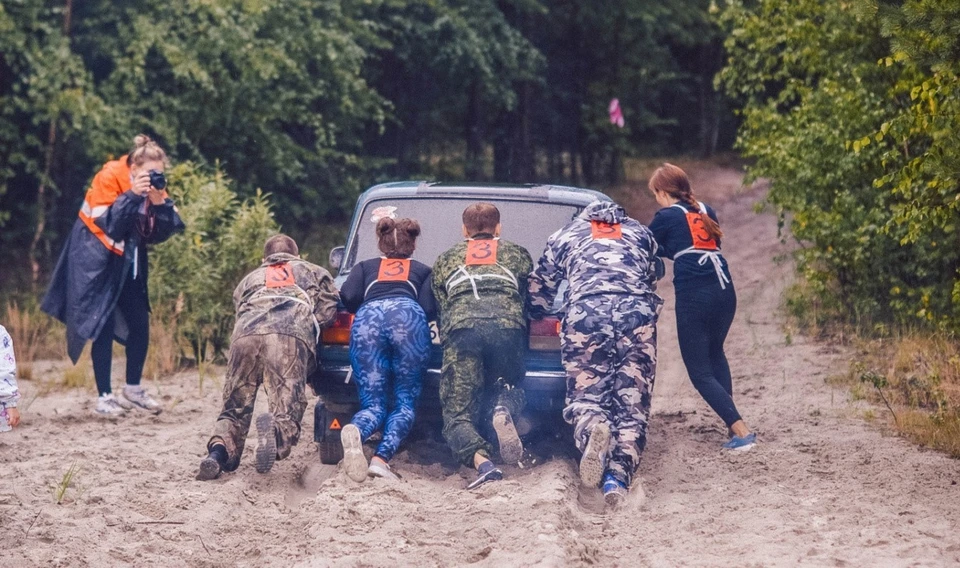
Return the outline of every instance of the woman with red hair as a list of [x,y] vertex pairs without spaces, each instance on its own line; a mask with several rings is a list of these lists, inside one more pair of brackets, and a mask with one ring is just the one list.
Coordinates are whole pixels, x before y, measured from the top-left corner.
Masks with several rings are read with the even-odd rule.
[[720,252],[722,234],[716,214],[710,207],[696,200],[685,172],[675,165],[665,164],[655,171],[648,184],[657,201],[663,208],[657,212],[650,226],[659,246],[657,254],[674,260],[674,282],[676,301],[677,330],[681,354],[692,383],[707,403],[724,420],[731,437],[722,447],[733,450],[748,450],[756,443],[756,435],[750,430],[734,405],[731,374],[723,345],[736,311],[736,295],[727,263]]

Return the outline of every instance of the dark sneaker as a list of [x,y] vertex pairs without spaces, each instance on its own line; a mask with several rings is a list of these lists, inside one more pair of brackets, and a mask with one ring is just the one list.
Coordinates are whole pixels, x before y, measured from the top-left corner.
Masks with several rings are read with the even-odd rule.
[[468,491],[474,489],[488,482],[502,480],[503,476],[503,472],[491,462],[489,461],[482,463],[478,470],[479,476],[467,486]]
[[751,433],[743,437],[733,436],[728,442],[723,445],[723,449],[738,451],[748,451],[756,445],[756,433]]
[[255,461],[256,471],[261,474],[268,473],[275,463],[277,456],[277,451],[276,432],[273,415],[270,413],[264,413],[257,417],[256,422],[258,445],[256,450]]
[[608,472],[603,477],[603,482],[602,491],[606,505],[611,508],[616,508],[620,506],[626,498],[628,493],[628,489],[624,483]]
[[610,429],[608,423],[600,422],[593,427],[589,440],[581,458],[579,469],[581,481],[586,487],[597,487],[600,483],[606,467],[607,457],[610,440]]
[[494,410],[492,421],[498,440],[501,459],[504,463],[515,465],[519,463],[523,456],[523,447],[518,432],[511,415],[508,409],[502,406],[497,406]]
[[344,455],[342,463],[344,469],[350,479],[357,482],[362,482],[366,479],[368,472],[368,464],[364,455],[363,450],[361,435],[358,428],[352,424],[346,424],[341,431],[341,440]]
[[221,444],[214,444],[210,450],[208,456],[201,461],[199,470],[195,479],[202,481],[208,481],[218,478],[223,470],[224,464],[227,458],[226,448]]

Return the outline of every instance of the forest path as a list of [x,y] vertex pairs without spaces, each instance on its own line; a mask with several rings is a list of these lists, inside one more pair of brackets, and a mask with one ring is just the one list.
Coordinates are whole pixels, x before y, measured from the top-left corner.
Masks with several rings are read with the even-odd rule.
[[[6,563],[25,566],[455,566],[943,566],[960,564],[959,462],[882,433],[858,417],[867,406],[824,382],[849,368],[848,352],[799,336],[787,337],[779,307],[783,291],[793,276],[788,247],[779,243],[775,216],[753,212],[764,188],[742,188],[738,171],[712,166],[690,167],[691,177],[700,197],[716,207],[726,233],[724,247],[738,292],[739,309],[727,343],[739,409],[761,438],[755,450],[738,454],[720,452],[726,430],[689,384],[677,349],[672,289],[667,278],[659,290],[667,300],[660,322],[660,359],[648,445],[639,474],[647,499],[636,493],[621,511],[595,514],[595,500],[579,494],[575,461],[562,451],[532,469],[506,468],[507,479],[466,493],[470,472],[452,463],[448,451],[435,440],[419,438],[398,455],[394,466],[405,476],[401,484],[377,480],[355,485],[333,466],[320,466],[312,439],[312,403],[308,409],[302,443],[268,475],[255,474],[250,450],[237,473],[204,484],[192,479],[219,409],[221,368],[199,390],[197,372],[183,373],[147,386],[160,390],[168,410],[159,416],[136,415],[111,424],[91,416],[92,393],[73,391],[39,394],[39,381],[24,381],[24,427],[0,437],[0,530]],[[52,488],[74,462],[81,468],[63,506],[54,504]],[[650,222],[653,202],[638,188],[623,201],[641,221]],[[37,376],[56,376],[64,363],[35,366]]]

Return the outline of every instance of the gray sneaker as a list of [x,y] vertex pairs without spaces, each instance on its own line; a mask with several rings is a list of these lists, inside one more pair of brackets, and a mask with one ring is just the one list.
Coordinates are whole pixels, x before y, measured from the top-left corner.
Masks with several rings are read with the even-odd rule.
[[142,386],[126,385],[123,390],[123,398],[130,404],[130,408],[136,407],[140,409],[145,410],[154,414],[159,414],[162,410],[161,405],[147,393]]
[[492,421],[498,439],[500,455],[503,462],[511,465],[515,465],[519,463],[523,456],[523,447],[518,432],[511,415],[508,409],[502,406],[497,406],[494,410]]
[[600,422],[592,428],[589,440],[581,458],[579,469],[581,481],[585,486],[595,487],[599,485],[606,467],[607,457],[610,440],[610,426],[604,422]]
[[95,410],[97,414],[105,417],[114,418],[124,415],[126,411],[117,398],[112,394],[108,394],[99,396]]
[[358,428],[352,424],[346,424],[341,431],[341,441],[344,455],[342,463],[343,468],[350,479],[356,482],[362,482],[367,478],[369,465],[363,452],[363,448],[361,436]]

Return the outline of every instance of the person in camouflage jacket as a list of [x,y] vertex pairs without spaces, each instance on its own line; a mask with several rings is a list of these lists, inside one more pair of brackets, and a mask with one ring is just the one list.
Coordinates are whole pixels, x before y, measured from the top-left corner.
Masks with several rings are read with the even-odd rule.
[[285,235],[276,235],[266,241],[262,265],[247,275],[236,288],[233,297],[236,310],[236,321],[231,339],[228,370],[224,387],[223,408],[207,446],[209,454],[201,463],[197,479],[208,480],[218,477],[222,471],[233,471],[238,467],[249,428],[259,386],[263,383],[270,411],[257,417],[258,445],[256,452],[256,468],[259,473],[268,473],[276,460],[287,457],[300,436],[302,418],[306,407],[305,380],[316,366],[316,350],[321,330],[334,320],[339,296],[331,276],[325,269],[300,259],[296,243]]
[[490,203],[475,203],[463,212],[463,233],[467,240],[440,255],[434,265],[432,285],[439,311],[440,331],[443,353],[440,386],[444,436],[457,458],[464,464],[478,469],[479,478],[467,487],[473,488],[485,482],[502,478],[502,472],[491,463],[492,446],[478,431],[492,425],[498,441],[500,457],[504,462],[516,464],[522,457],[522,445],[513,421],[521,412],[525,403],[523,392],[519,385],[525,374],[524,356],[527,344],[527,316],[526,312],[527,278],[532,268],[532,259],[524,248],[500,238],[500,211]]
[[[580,475],[584,485],[596,487],[602,482],[607,502],[615,507],[624,498],[637,468],[645,443],[656,364],[656,323],[663,301],[656,293],[655,253],[657,245],[649,229],[626,215],[621,207],[610,201],[597,201],[586,207],[580,215],[549,238],[545,250],[529,280],[530,310],[535,319],[554,312],[561,312],[561,354],[567,374],[567,396],[563,416],[574,428],[574,442],[581,452]],[[567,282],[566,297],[558,299],[562,282]]]

